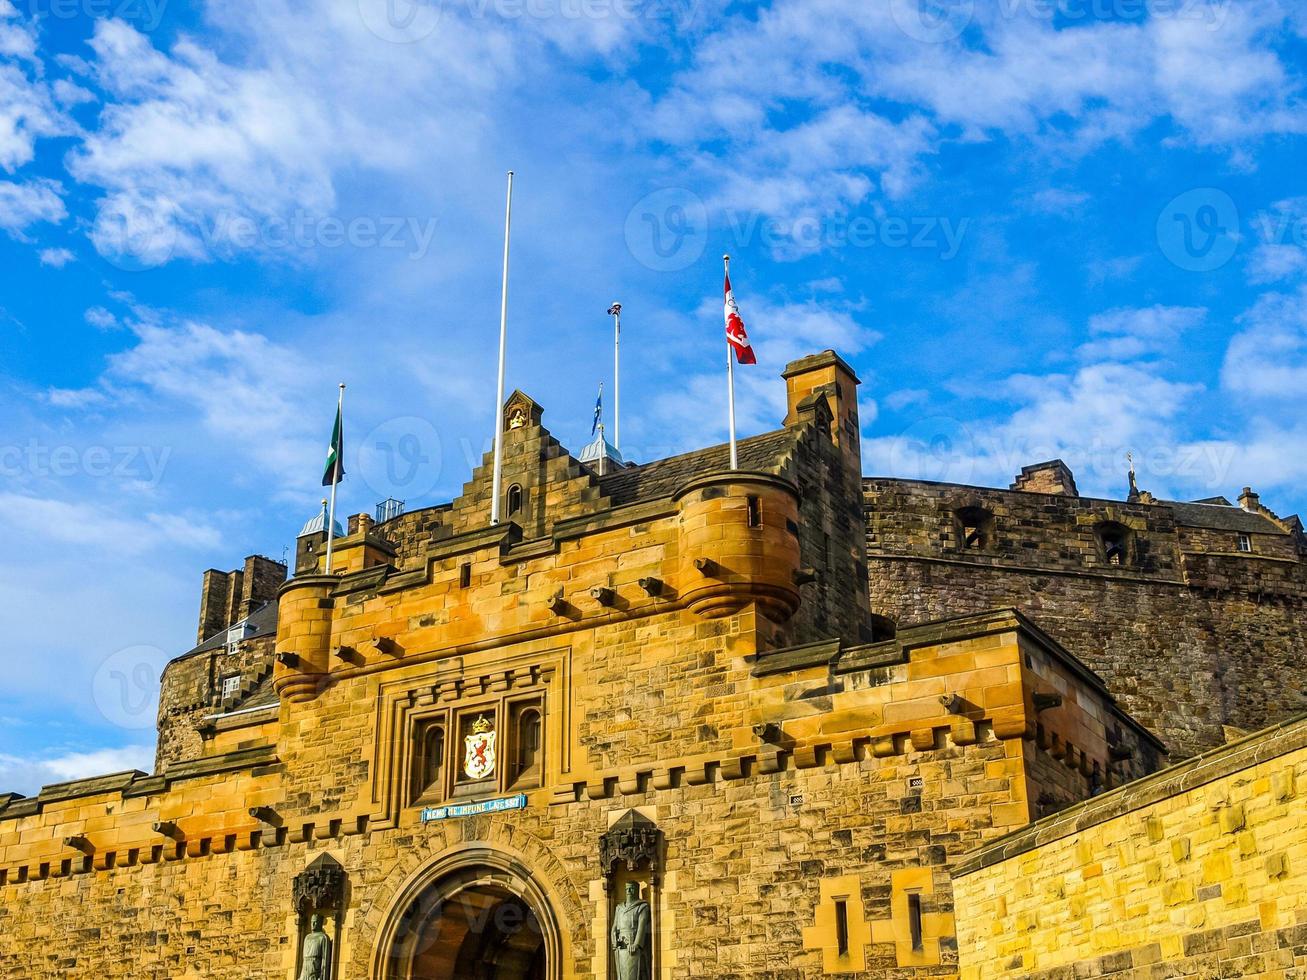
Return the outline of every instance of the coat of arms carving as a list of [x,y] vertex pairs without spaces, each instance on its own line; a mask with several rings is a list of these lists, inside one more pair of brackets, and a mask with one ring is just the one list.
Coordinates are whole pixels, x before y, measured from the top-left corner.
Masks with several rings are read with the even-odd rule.
[[478,717],[472,728],[472,734],[465,736],[465,748],[464,771],[469,779],[478,780],[488,777],[494,772],[496,761],[496,733],[483,715]]

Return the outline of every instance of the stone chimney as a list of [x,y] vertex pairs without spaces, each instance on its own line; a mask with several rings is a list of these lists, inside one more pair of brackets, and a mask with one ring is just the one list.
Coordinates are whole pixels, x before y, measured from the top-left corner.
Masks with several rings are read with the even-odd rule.
[[230,624],[231,593],[233,588],[235,572],[223,572],[216,569],[204,571],[197,637],[197,645]]
[[1075,497],[1079,496],[1072,472],[1060,458],[1023,467],[1010,489],[1019,491]]
[[275,598],[278,590],[287,577],[287,566],[283,563],[258,555],[246,557],[242,578],[241,601],[236,617],[233,622],[245,619],[253,612]]
[[1255,493],[1251,488],[1246,486],[1243,489],[1239,497],[1239,506],[1245,511],[1255,513],[1261,513],[1263,509],[1260,504],[1260,499],[1259,494]]
[[261,556],[251,556],[246,558],[243,568],[226,572],[211,568],[204,573],[196,643],[201,643],[215,634],[242,620],[265,603],[275,598],[278,589],[286,577],[287,567],[283,564]]
[[841,450],[850,468],[857,474],[861,475],[860,437],[857,392],[860,382],[852,368],[832,349],[804,357],[788,363],[782,375],[787,384],[787,414],[784,421],[787,426],[795,424],[799,420],[801,404],[814,394],[824,397],[832,415],[831,433],[833,441]]

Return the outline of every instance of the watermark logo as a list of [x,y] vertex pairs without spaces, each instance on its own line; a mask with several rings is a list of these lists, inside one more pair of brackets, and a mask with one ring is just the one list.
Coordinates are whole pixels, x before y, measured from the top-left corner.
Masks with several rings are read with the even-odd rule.
[[674,187],[661,189],[643,197],[632,207],[625,220],[624,233],[627,246],[633,257],[653,271],[666,272],[677,271],[687,268],[701,256],[707,244],[708,220],[704,203],[694,192],[684,188]]
[[91,238],[99,254],[111,264],[125,271],[135,272],[153,269],[167,262],[173,255],[177,241],[177,229],[170,215],[161,207],[115,197],[102,202],[93,224]]
[[368,487],[380,498],[393,498],[408,501],[426,494],[435,488],[441,474],[442,444],[436,428],[425,419],[414,416],[404,416],[388,420],[373,428],[361,442],[358,452],[359,471]]
[[1240,240],[1239,213],[1233,198],[1226,192],[1217,188],[1206,187],[1188,190],[1169,201],[1159,214],[1156,224],[1157,241],[1164,256],[1176,266],[1187,271],[1208,272],[1221,268],[1234,256]]
[[389,43],[408,44],[419,42],[432,34],[440,21],[442,9],[441,0],[357,0],[360,16],[367,29],[378,38]]
[[159,681],[169,656],[157,646],[135,645],[118,650],[103,661],[95,673],[92,684],[93,700],[103,717],[112,724],[125,729],[142,730],[156,727],[158,707]]
[[960,37],[971,23],[974,16],[974,0],[890,0],[889,8],[895,23],[905,35],[923,43],[937,44],[952,41]]
[[920,419],[909,426],[893,441],[890,452],[890,472],[903,478],[948,483],[967,483],[971,481],[975,468],[977,448],[971,432],[959,420],[946,416],[936,416]]

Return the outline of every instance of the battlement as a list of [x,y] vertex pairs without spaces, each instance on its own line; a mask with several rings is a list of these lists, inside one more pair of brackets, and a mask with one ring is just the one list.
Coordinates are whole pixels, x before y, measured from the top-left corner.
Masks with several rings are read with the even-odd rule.
[[1252,730],[1307,708],[1307,693],[1277,680],[1297,662],[1307,641],[1302,614],[1307,608],[1307,552],[1298,519],[1278,517],[1246,489],[1237,507],[1220,498],[1196,502],[1163,501],[1132,486],[1129,500],[1082,497],[1066,464],[1056,461],[1025,468],[1008,490],[873,476],[862,481],[870,594],[873,614],[902,626],[1011,604],[1036,620],[1104,676],[1129,710],[1165,738],[1179,757],[1221,744],[1224,724]]

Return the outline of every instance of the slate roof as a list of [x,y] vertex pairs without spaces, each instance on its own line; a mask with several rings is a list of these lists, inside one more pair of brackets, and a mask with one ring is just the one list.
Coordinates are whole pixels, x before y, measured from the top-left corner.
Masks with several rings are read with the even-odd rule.
[[[729,462],[729,444],[723,444],[622,469],[598,478],[602,492],[609,497],[615,506],[670,496],[698,474],[727,469]],[[740,469],[774,472],[778,468],[781,456],[793,446],[795,435],[792,430],[782,429],[738,441],[737,450]]]
[[1244,533],[1279,534],[1287,533],[1278,525],[1263,515],[1246,511],[1239,507],[1206,503],[1165,502],[1174,512],[1176,523],[1185,526]]
[[279,699],[273,685],[273,676],[270,674],[243,700],[238,703],[232,710],[237,711],[248,710],[260,707],[266,707],[275,705],[279,703]]
[[[277,626],[278,603],[274,600],[266,603],[247,617],[247,621],[253,630],[245,639],[275,634]],[[227,627],[216,632],[200,644],[174,659],[179,660],[200,653],[222,648],[226,644]]]

